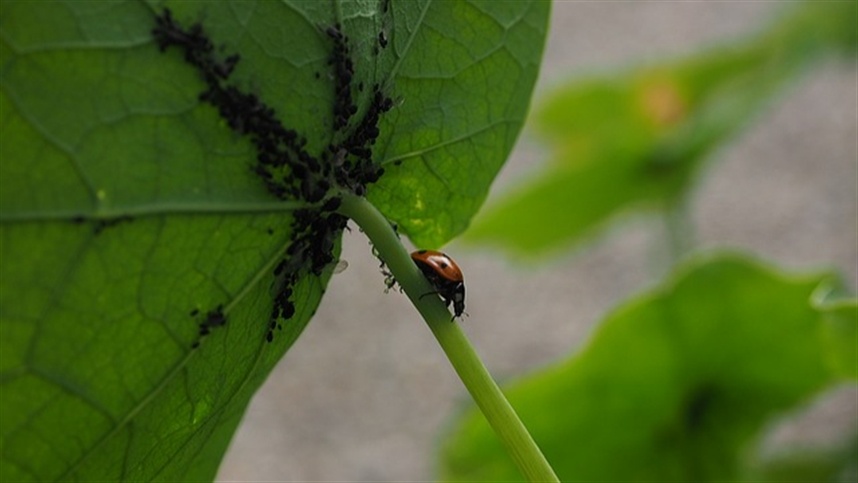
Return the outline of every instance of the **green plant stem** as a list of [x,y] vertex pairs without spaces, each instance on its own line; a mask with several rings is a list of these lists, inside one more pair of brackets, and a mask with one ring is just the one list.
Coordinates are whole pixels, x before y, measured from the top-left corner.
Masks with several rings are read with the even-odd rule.
[[371,204],[364,199],[350,194],[345,194],[339,212],[356,222],[369,237],[377,251],[409,298],[426,321],[461,380],[523,474],[530,481],[555,482],[559,480],[551,467],[476,353],[458,324],[451,321],[451,315],[439,297],[420,297],[434,290],[419,271],[387,219]]

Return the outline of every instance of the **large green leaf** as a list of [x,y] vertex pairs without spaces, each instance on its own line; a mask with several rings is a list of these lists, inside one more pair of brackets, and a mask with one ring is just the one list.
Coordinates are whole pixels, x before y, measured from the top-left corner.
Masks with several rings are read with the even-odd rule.
[[[829,275],[794,278],[735,255],[699,260],[681,270],[667,285],[622,305],[602,323],[590,343],[576,357],[515,383],[505,391],[562,481],[733,481],[741,477],[742,450],[762,425],[777,412],[787,409],[835,381],[856,379],[854,348],[858,342],[858,303],[854,299],[830,305],[815,302],[820,290],[828,285]],[[516,470],[480,415],[471,410],[464,416],[443,448],[443,478],[452,480],[483,481],[516,481]],[[838,350],[846,346],[853,347],[851,354]]]
[[[251,395],[311,318],[322,296],[331,266],[318,275],[305,271],[296,279],[292,298],[296,311],[270,343],[265,341],[277,283],[273,271],[293,242],[294,209],[313,207],[306,201],[275,199],[252,169],[257,153],[252,141],[233,130],[213,106],[198,99],[207,84],[175,47],[160,53],[151,31],[166,5],[180,25],[202,24],[218,55],[241,54],[229,83],[273,107],[280,122],[306,138],[306,151],[326,161],[326,150],[338,134],[333,126],[332,38],[325,30],[338,22],[349,40],[358,117],[371,109],[374,83],[401,104],[382,117],[373,157],[391,168],[383,184],[372,188],[372,198],[416,240],[437,245],[461,230],[477,207],[515,138],[529,98],[543,41],[549,7],[541,2],[197,2],[102,1],[49,2],[7,1],[0,3],[0,414],[0,481],[103,480],[210,480]],[[398,186],[431,167],[452,191],[439,190],[429,182],[403,190]],[[489,88],[505,93],[504,103],[489,103]],[[200,322],[214,321],[210,334],[200,338]]]
[[550,161],[545,170],[490,207],[466,234],[470,241],[495,244],[517,256],[534,257],[569,246],[616,213],[631,208],[671,208],[687,194],[704,159],[736,134],[784,84],[801,72],[808,62],[834,50],[853,53],[858,40],[858,28],[855,23],[856,6],[855,2],[811,2],[784,16],[763,34],[728,47],[704,52],[683,61],[646,66],[611,77],[575,81],[544,98],[534,115],[535,129],[548,146]]

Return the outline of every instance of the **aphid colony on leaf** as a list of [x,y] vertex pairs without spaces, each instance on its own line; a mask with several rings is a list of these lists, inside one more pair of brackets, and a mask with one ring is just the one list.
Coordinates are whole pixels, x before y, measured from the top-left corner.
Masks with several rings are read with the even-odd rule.
[[[160,50],[176,47],[183,51],[184,61],[196,68],[207,86],[198,99],[213,106],[233,131],[249,138],[256,151],[256,162],[250,167],[271,194],[279,199],[304,201],[309,204],[322,203],[319,208],[308,208],[295,211],[290,243],[285,254],[273,270],[272,297],[274,302],[265,338],[272,342],[274,330],[281,329],[280,320],[292,318],[295,313],[294,288],[302,274],[318,275],[334,261],[333,252],[334,245],[348,220],[335,212],[342,199],[328,194],[334,186],[363,196],[367,184],[377,181],[384,171],[372,161],[372,148],[379,134],[378,125],[381,115],[393,107],[392,99],[383,94],[378,84],[373,85],[365,111],[359,119],[354,119],[359,110],[353,98],[355,67],[349,47],[349,39],[338,24],[319,30],[320,34],[332,43],[328,64],[332,67],[334,96],[332,110],[334,134],[330,144],[316,157],[306,150],[306,139],[293,130],[284,127],[274,111],[255,94],[244,92],[235,85],[228,82],[242,58],[237,53],[220,59],[200,22],[185,30],[174,20],[170,11],[166,9],[157,18],[152,33]],[[201,325],[201,335],[222,324],[207,322]],[[315,79],[324,78],[316,72]],[[361,82],[357,92],[363,91]]]
[[[199,338],[193,343],[192,348],[199,347],[200,339],[210,333],[211,329],[223,326],[227,323],[227,318],[223,311],[223,305],[221,304],[214,309],[208,312],[203,320],[198,324],[199,332]],[[199,313],[199,309],[194,308],[190,314],[192,317],[196,317]]]

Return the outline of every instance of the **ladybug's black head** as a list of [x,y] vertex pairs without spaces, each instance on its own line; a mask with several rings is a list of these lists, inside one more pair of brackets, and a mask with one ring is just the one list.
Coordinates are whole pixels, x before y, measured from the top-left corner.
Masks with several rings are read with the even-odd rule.
[[455,317],[461,317],[464,312],[465,286],[463,282],[459,282],[452,290],[452,295],[451,300],[453,304],[454,311]]

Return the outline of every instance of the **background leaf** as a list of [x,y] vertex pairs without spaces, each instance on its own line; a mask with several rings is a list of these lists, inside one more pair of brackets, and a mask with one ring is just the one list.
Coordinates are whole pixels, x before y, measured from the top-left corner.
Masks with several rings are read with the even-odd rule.
[[792,9],[762,34],[729,47],[713,50],[682,61],[642,67],[613,77],[581,80],[560,88],[541,102],[532,121],[550,151],[548,166],[537,176],[508,195],[479,217],[465,239],[497,245],[519,257],[537,257],[567,246],[616,213],[635,207],[671,209],[686,196],[704,160],[733,136],[789,81],[805,70],[810,61],[832,52],[854,54],[858,32],[852,19],[857,15],[854,2],[810,2]]
[[848,375],[853,378],[858,378],[858,327],[855,322],[858,321],[858,307],[853,300],[838,300],[834,302],[820,303],[819,309],[825,321],[824,332],[825,344],[828,349],[827,354],[831,370],[840,373]]
[[[450,166],[451,154],[466,153],[497,170],[515,138],[534,80],[548,12],[547,4],[406,2],[382,2],[302,2],[44,2],[4,1],[0,6],[0,123],[0,258],[0,479],[6,481],[93,480],[210,480],[251,396],[315,312],[330,273],[302,277],[295,288],[296,313],[270,345],[265,341],[272,304],[273,268],[290,245],[291,212],[304,204],[274,200],[250,169],[256,154],[250,141],[232,131],[213,107],[198,100],[206,85],[177,49],[160,53],[150,33],[165,4],[184,27],[200,21],[220,53],[242,55],[230,81],[273,107],[282,123],[306,136],[308,152],[320,153],[333,139],[333,91],[328,60],[332,43],[323,29],[339,21],[348,36],[355,61],[354,83],[366,86],[356,98],[360,115],[371,103],[370,85],[378,83],[403,104],[382,121],[376,157],[405,160],[391,177],[406,177],[412,168]],[[435,241],[459,231],[479,203],[467,204],[428,229]],[[480,200],[492,176],[463,183],[472,170],[459,161],[448,182]],[[431,201],[435,209],[422,214],[422,230],[456,201],[449,192],[423,191],[423,203]],[[392,217],[408,211],[393,179],[374,195]],[[228,321],[194,348],[201,320],[221,305]],[[476,93],[489,85],[509,95],[509,107],[487,109]],[[445,155],[427,154],[413,163],[407,153],[441,140]],[[472,141],[461,127],[479,126],[492,143]],[[514,61],[523,63],[517,75],[497,76]],[[428,110],[462,117],[462,124],[424,113]],[[466,28],[438,31],[440,27],[463,26],[468,18],[480,20]],[[429,140],[425,136],[447,126],[452,130]],[[414,223],[404,223],[418,240],[421,234]],[[454,44],[456,56],[438,54]],[[390,40],[386,48],[380,47],[380,32]]]
[[[563,481],[721,481],[739,479],[743,448],[769,418],[807,398],[834,381],[856,378],[853,373],[830,363],[832,340],[826,337],[830,323],[827,311],[809,302],[812,294],[829,275],[794,278],[735,255],[699,260],[684,268],[664,287],[626,303],[604,321],[586,348],[572,359],[517,382],[506,391],[512,403]],[[442,479],[477,481],[510,481],[519,477],[482,418],[472,410],[461,419],[443,449]],[[853,338],[838,343],[857,344],[852,318]],[[854,299],[843,305],[857,306]]]

